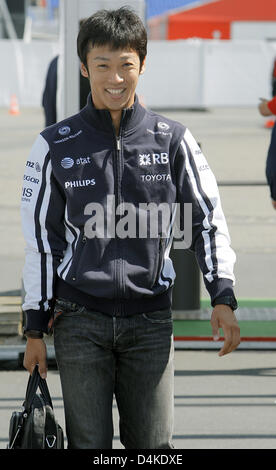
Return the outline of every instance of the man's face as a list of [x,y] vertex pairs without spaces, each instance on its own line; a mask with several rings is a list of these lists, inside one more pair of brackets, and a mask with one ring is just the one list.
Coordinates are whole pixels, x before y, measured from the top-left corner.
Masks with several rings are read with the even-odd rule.
[[92,96],[95,107],[99,109],[107,109],[111,111],[120,111],[133,105],[136,87],[138,82],[139,75],[144,72],[144,64],[140,65],[140,61],[139,56],[136,51],[126,49],[115,50],[111,50],[108,45],[97,47],[92,47],[87,55],[87,68],[81,63],[81,71],[83,76],[89,78],[92,92]]

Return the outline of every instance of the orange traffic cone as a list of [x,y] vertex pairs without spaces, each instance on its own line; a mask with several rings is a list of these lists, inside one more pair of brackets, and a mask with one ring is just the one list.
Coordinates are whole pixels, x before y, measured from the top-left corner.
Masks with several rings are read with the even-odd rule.
[[12,115],[18,115],[20,113],[19,108],[18,102],[17,98],[15,94],[14,93],[11,97],[9,112]]

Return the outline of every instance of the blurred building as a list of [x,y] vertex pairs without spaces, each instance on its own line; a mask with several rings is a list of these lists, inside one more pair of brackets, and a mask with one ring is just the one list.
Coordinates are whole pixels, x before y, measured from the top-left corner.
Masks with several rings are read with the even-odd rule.
[[[147,73],[139,79],[138,92],[147,106],[157,109],[172,108],[198,108],[203,109],[214,106],[255,106],[260,96],[271,97],[271,85],[272,67],[276,54],[276,0],[69,0],[6,0],[19,40],[15,41],[0,40],[0,53],[3,64],[0,83],[0,106],[9,106],[11,95],[16,94],[20,106],[40,106],[47,71],[50,61],[59,54],[66,52],[66,67],[71,67],[71,72],[61,74],[66,85],[62,89],[67,91],[65,102],[73,102],[68,80],[72,89],[77,89],[72,80],[72,69],[77,71],[79,64],[76,50],[77,16],[84,17],[101,8],[114,8],[124,5],[131,5],[140,15],[147,24],[149,33],[148,51],[150,59],[147,63]],[[25,12],[24,34],[22,39],[22,21]],[[66,19],[62,12],[66,8],[70,9]],[[4,0],[0,0],[0,16],[3,9]],[[10,27],[9,37],[14,38],[12,32]],[[2,23],[2,32],[6,25]]]
[[263,39],[276,41],[276,4],[275,0],[213,0],[198,1],[186,0],[181,1],[173,0],[163,0],[159,2],[156,0],[148,0],[148,27],[150,39],[165,39],[172,40],[192,38],[213,39]]

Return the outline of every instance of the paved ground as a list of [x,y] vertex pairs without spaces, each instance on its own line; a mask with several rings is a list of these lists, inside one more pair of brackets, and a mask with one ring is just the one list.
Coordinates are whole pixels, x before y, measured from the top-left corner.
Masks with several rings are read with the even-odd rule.
[[[275,353],[261,351],[257,352],[237,351],[220,359],[215,351],[175,351],[175,417],[174,444],[177,449],[276,449],[276,428],[275,424],[276,408],[276,391],[275,380],[276,372]],[[9,418],[13,410],[18,410],[22,403],[24,397],[28,374],[24,371],[0,371],[0,450],[6,448]],[[53,404],[59,423],[64,427],[63,405],[58,372],[53,370],[48,373],[47,382],[53,398]],[[117,408],[114,402],[114,425],[115,431],[113,445],[114,449],[122,448],[119,438]]]

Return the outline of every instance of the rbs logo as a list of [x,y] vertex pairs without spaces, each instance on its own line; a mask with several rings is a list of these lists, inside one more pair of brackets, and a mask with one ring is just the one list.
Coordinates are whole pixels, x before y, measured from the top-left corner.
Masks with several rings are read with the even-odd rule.
[[169,161],[169,157],[168,153],[164,152],[159,154],[158,153],[146,154],[139,154],[139,165],[142,166],[160,165],[164,165],[168,163]]

